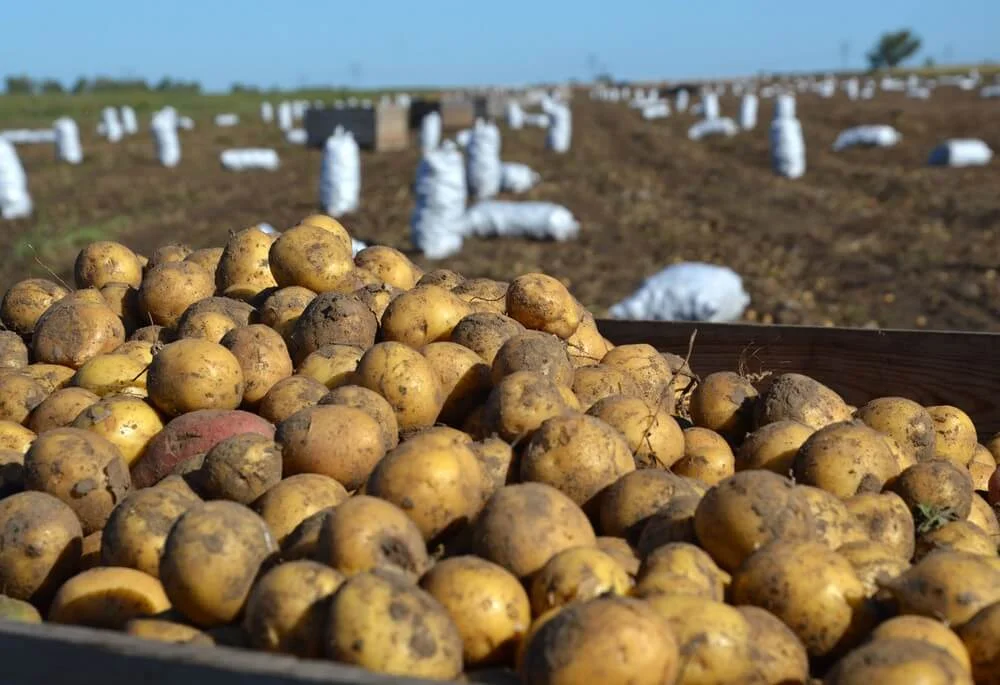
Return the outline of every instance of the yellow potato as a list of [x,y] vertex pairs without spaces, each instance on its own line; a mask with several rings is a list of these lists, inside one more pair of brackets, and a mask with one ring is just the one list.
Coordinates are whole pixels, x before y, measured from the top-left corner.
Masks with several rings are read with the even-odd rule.
[[200,468],[191,474],[191,480],[206,499],[224,499],[246,505],[250,504],[282,479],[282,456],[279,446],[269,438],[255,433],[236,434],[219,442],[208,451]]
[[[268,262],[269,251],[276,238],[255,226],[247,229],[231,234],[220,254],[215,268],[208,271],[214,275],[215,286],[220,293],[243,300],[248,300],[262,292],[277,285]],[[189,256],[188,261],[194,261]]]
[[772,613],[758,607],[750,606],[741,606],[736,608],[748,622],[750,629],[750,640],[753,671],[749,681],[766,685],[777,685],[797,683],[805,683],[809,681],[809,666],[808,655],[805,648],[794,632]]
[[307,407],[316,405],[328,392],[328,388],[322,383],[310,377],[296,374],[277,382],[264,396],[257,408],[257,412],[261,417],[274,424],[279,424],[298,411]]
[[48,394],[43,386],[38,382],[27,376],[20,373],[11,373],[0,376],[0,421],[22,424],[26,423],[30,415],[46,398]]
[[278,289],[270,293],[258,309],[258,316],[259,322],[272,328],[288,341],[298,319],[312,300],[316,297],[316,293],[306,288],[294,286]]
[[758,394],[749,380],[733,372],[719,372],[707,375],[695,388],[691,396],[689,409],[692,420],[696,426],[710,429],[736,444],[740,443],[751,429],[753,413]]
[[661,408],[668,412],[673,411],[675,399],[672,388],[673,376],[668,362],[652,346],[644,344],[619,345],[611,350],[600,360],[602,364],[620,369],[631,375],[636,382],[643,398],[653,406]]
[[997,540],[992,538],[978,526],[965,520],[948,521],[928,532],[922,532],[918,535],[914,559],[918,561],[934,551],[943,549],[955,551],[961,551],[993,557],[997,557]]
[[197,339],[183,339],[167,345],[156,355],[148,372],[147,386],[151,403],[170,417],[202,409],[236,409],[242,402],[244,391],[244,380],[239,361],[228,349],[216,343]]
[[666,409],[652,405],[646,400],[635,397],[611,396],[598,401],[586,413],[595,417],[616,428],[625,438],[639,468],[668,469],[683,458],[685,447],[684,434],[677,422]]
[[363,248],[354,258],[355,266],[369,271],[382,282],[404,291],[411,290],[416,286],[419,279],[415,266],[401,251],[380,244]]
[[11,450],[22,454],[26,453],[36,438],[36,433],[21,424],[10,421],[0,420],[0,449]]
[[119,393],[142,397],[147,395],[147,365],[123,354],[112,353],[99,355],[85,362],[76,372],[72,380],[73,385],[88,390],[101,397]]
[[337,506],[349,497],[344,487],[334,479],[317,474],[300,474],[285,478],[271,487],[252,504],[252,508],[264,519],[279,545],[283,543],[286,537],[307,518],[325,508]]
[[988,492],[989,479],[997,469],[997,464],[992,455],[986,447],[977,443],[973,455],[972,461],[968,464],[968,468],[973,480],[975,491]]
[[300,225],[286,231],[271,245],[268,255],[270,270],[279,287],[299,286],[320,293],[337,290],[354,267],[351,257],[350,244],[346,245],[337,235],[323,229],[307,225]]
[[810,509],[816,529],[816,539],[835,551],[843,545],[868,539],[864,529],[841,500],[829,492],[812,486],[800,485],[795,491],[805,499]]
[[375,391],[355,385],[343,385],[332,390],[319,401],[321,405],[345,406],[358,409],[366,413],[377,422],[385,450],[391,450],[399,444],[399,429],[395,414],[391,405],[380,395]]
[[350,345],[366,349],[374,343],[378,326],[378,320],[362,301],[353,295],[336,292],[322,293],[311,300],[296,321],[289,337],[289,350],[295,362],[300,363],[309,355],[330,345]]
[[534,615],[539,616],[551,609],[607,595],[627,595],[632,587],[632,579],[616,560],[596,547],[596,546],[565,549],[554,556],[533,576],[530,587],[531,608]]
[[17,282],[6,291],[0,304],[0,320],[6,328],[20,335],[28,335],[32,333],[39,318],[51,305],[69,294],[67,289],[47,279],[31,278]]
[[735,459],[731,448],[722,436],[708,428],[693,427],[684,430],[684,456],[670,467],[674,472],[680,475],[698,479],[710,485],[714,485],[735,472]]
[[15,370],[25,368],[28,364],[28,350],[20,336],[12,331],[0,331],[0,371],[5,372],[9,370]]
[[366,351],[359,362],[355,375],[354,383],[378,393],[387,400],[394,410],[400,430],[407,431],[431,426],[436,422],[445,399],[437,373],[425,357],[415,350],[399,342],[384,342],[375,344]]
[[154,409],[146,402],[140,398],[127,395],[113,395],[104,398],[88,406],[79,413],[70,426],[87,430],[103,437],[117,447],[126,464],[130,466],[142,457],[149,443],[164,427],[163,421]]
[[277,332],[262,324],[253,324],[230,331],[221,339],[220,344],[231,352],[239,362],[244,380],[243,405],[250,407],[257,406],[269,390],[279,381],[292,375],[293,366],[285,343]]
[[599,521],[599,528],[603,535],[621,537],[631,542],[635,542],[650,518],[676,498],[685,497],[694,497],[695,493],[683,478],[670,472],[656,469],[639,469],[622,476],[602,494]]
[[162,619],[148,618],[131,619],[125,624],[123,632],[134,637],[161,642],[180,644],[215,645],[214,641],[210,636],[195,628],[184,624]]
[[453,288],[452,292],[464,301],[468,303],[474,312],[507,315],[506,298],[509,284],[507,283],[486,278],[474,278],[466,280]]
[[762,426],[746,437],[735,453],[735,466],[738,471],[753,469],[765,469],[783,476],[791,475],[793,461],[800,447],[816,430],[796,421],[786,420],[770,423]]
[[837,553],[844,557],[853,567],[857,576],[864,586],[867,596],[882,599],[885,594],[882,589],[882,584],[899,576],[910,568],[909,561],[901,558],[892,550],[879,543],[869,539],[862,539],[845,544],[836,549]]
[[553,334],[565,340],[574,334],[580,325],[582,308],[564,285],[557,279],[541,273],[532,273],[517,277],[511,282],[506,294],[506,309],[510,316],[528,328]]
[[635,595],[642,597],[649,597],[657,595],[689,595],[719,602],[724,601],[726,589],[731,581],[731,576],[719,568],[708,554],[696,546],[688,543],[670,543],[653,550],[643,560],[636,579]]
[[898,464],[886,442],[880,434],[859,421],[851,421],[832,424],[819,429],[803,443],[793,462],[793,472],[797,482],[822,488],[842,499],[866,492],[879,492],[886,483],[898,474]]
[[485,403],[482,418],[484,434],[495,434],[509,442],[519,441],[528,437],[547,419],[572,412],[559,388],[551,379],[537,373],[522,370],[505,377],[492,389]]
[[285,476],[306,473],[321,474],[337,480],[348,490],[354,490],[364,484],[385,454],[384,438],[376,420],[362,410],[339,405],[320,405],[300,410],[279,425],[275,437],[282,454],[282,472]]
[[194,493],[187,494],[167,487],[158,487],[136,490],[113,510],[103,530],[100,542],[100,555],[101,565],[133,568],[158,578],[160,559],[167,536],[176,520],[189,509],[202,502]]
[[779,421],[790,420],[798,422],[817,430],[831,424],[851,420],[852,411],[840,396],[830,388],[809,377],[799,374],[787,373],[778,376],[758,400],[755,412],[755,424],[757,428]]
[[584,311],[580,324],[574,334],[566,339],[568,352],[571,360],[575,367],[579,368],[598,364],[614,346],[600,334],[591,312]]
[[977,440],[977,431],[970,417],[964,411],[952,406],[934,406],[926,408],[933,422],[935,434],[935,446],[934,457],[938,458],[947,459],[961,466],[967,466],[973,457]]
[[630,375],[616,368],[596,364],[577,368],[574,373],[572,388],[580,402],[581,406],[588,409],[601,399],[614,396],[638,397],[640,393],[637,385]]
[[968,672],[943,649],[919,640],[893,638],[893,639],[875,640],[853,651],[835,665],[828,674],[824,682],[833,685],[867,685],[873,683],[889,685],[909,685],[914,682],[947,683],[958,685],[972,685],[973,681]]
[[139,301],[142,314],[153,324],[171,327],[176,325],[187,308],[191,305],[214,294],[215,286],[213,275],[195,263],[179,261],[161,264],[149,270],[139,286]]
[[547,377],[556,384],[569,388],[574,384],[574,369],[567,353],[565,343],[555,336],[540,331],[528,331],[507,339],[496,353],[491,370],[491,376],[494,384],[498,383],[505,377],[519,371],[531,371]]
[[381,340],[403,343],[417,349],[434,342],[448,340],[457,324],[472,311],[468,304],[449,291],[439,286],[428,285],[416,287],[403,293],[391,301],[381,317]]
[[101,288],[105,285],[113,282],[126,284],[137,288],[142,280],[142,267],[135,253],[120,243],[108,241],[97,241],[83,248],[77,256],[74,266],[74,278],[78,288]]
[[943,649],[970,673],[972,669],[969,653],[959,636],[942,622],[922,616],[905,615],[892,618],[876,627],[871,636],[872,640],[903,639],[918,640]]
[[918,462],[932,458],[935,454],[936,440],[935,422],[929,412],[919,404],[908,399],[900,397],[883,397],[871,401],[858,409],[856,417],[872,428],[891,437],[909,454]]
[[467,348],[452,342],[435,342],[423,347],[420,351],[437,373],[445,399],[440,416],[440,420],[451,425],[461,425],[473,408],[482,404],[491,388],[490,369],[476,353]]
[[969,622],[959,629],[958,633],[967,649],[972,665],[972,672],[976,683],[989,683],[994,682],[1000,672],[1000,641],[996,638],[1000,630],[1000,603],[994,603],[977,613]]
[[204,248],[196,249],[185,258],[185,261],[193,262],[212,274],[216,274],[217,269],[224,251],[224,247],[210,247]]
[[168,610],[171,606],[160,582],[156,578],[131,568],[115,567],[100,567],[84,571],[65,582],[54,597],[48,616],[49,622],[113,629],[120,629],[129,621],[135,618],[155,615]]
[[891,492],[886,492],[881,494],[871,493],[860,494],[844,500],[845,507],[853,515],[869,538],[879,543],[899,558],[909,560],[914,554],[915,522],[908,506],[899,496]]
[[296,373],[313,379],[321,383],[328,389],[334,389],[351,383],[360,360],[364,353],[364,348],[356,345],[333,344],[321,347],[304,358],[298,366]]

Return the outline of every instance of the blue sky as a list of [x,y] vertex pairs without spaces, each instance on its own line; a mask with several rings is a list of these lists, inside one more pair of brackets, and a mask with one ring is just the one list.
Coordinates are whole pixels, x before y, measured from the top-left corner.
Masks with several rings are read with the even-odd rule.
[[842,44],[847,43],[850,66],[864,66],[864,54],[881,31],[909,26],[924,38],[925,52],[940,62],[1000,61],[1000,3],[996,0],[842,0],[820,3],[815,0],[508,0],[475,3],[458,0],[356,0],[347,3],[319,0],[288,0],[284,2],[201,0],[91,0],[11,0],[5,3],[0,28],[0,74],[24,72],[70,82],[80,75],[142,76],[155,80],[165,75],[201,81],[208,89],[226,89],[234,81],[291,87],[307,84],[388,85],[516,83],[589,77],[591,54],[618,78],[670,78],[751,74],[758,71],[811,70],[843,66]]

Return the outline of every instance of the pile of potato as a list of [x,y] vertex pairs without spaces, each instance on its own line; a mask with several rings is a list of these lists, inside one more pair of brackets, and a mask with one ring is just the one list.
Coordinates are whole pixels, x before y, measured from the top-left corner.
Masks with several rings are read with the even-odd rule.
[[21,281],[5,292],[0,317],[0,613],[5,619],[86,625],[167,642],[234,646],[337,661],[384,673],[475,682],[789,685],[796,683],[1000,683],[1000,526],[990,500],[1000,499],[1000,438],[980,445],[971,419],[959,409],[884,397],[857,409],[809,377],[787,373],[755,382],[733,372],[697,378],[683,358],[642,344],[613,346],[560,280],[532,273],[505,283],[440,270],[424,273],[400,251],[376,245],[352,257],[350,236],[338,222],[317,214],[276,237],[254,227],[231,235],[224,248],[193,250],[170,244],[146,258],[115,242],[92,243],[75,260],[76,291],[43,278]]

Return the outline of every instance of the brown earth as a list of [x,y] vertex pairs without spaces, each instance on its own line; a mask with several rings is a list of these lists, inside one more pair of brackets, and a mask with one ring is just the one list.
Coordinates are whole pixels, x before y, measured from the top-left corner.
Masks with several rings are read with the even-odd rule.
[[[544,270],[565,279],[585,304],[599,311],[633,291],[645,278],[675,260],[698,260],[726,264],[742,274],[753,301],[747,318],[765,321],[1000,331],[1000,163],[973,169],[936,169],[925,166],[930,149],[947,137],[979,137],[1000,152],[1000,104],[949,88],[922,102],[887,93],[868,103],[801,97],[798,108],[806,136],[809,169],[804,179],[777,179],[769,170],[767,128],[773,105],[763,100],[758,129],[727,140],[688,141],[684,134],[694,118],[686,113],[650,123],[625,106],[591,102],[582,94],[574,104],[574,145],[565,157],[546,153],[541,130],[504,131],[503,159],[527,163],[543,174],[543,183],[523,198],[564,203],[583,224],[581,239],[571,243],[468,240],[461,255],[433,264],[472,275],[506,279],[525,271]],[[81,121],[87,161],[76,169],[56,162],[49,146],[20,146],[37,212],[33,220],[4,223],[6,248],[0,259],[0,287],[50,268],[67,280],[78,247],[96,239],[117,239],[144,253],[165,242],[185,242],[194,247],[221,245],[229,232],[263,221],[284,229],[315,209],[320,153],[286,144],[276,131],[254,121],[221,130],[202,120],[194,132],[182,132],[183,160],[176,170],[158,167],[148,132],[114,146],[95,138],[92,122]],[[342,220],[356,237],[409,250],[408,223],[413,204],[411,188],[419,153],[413,147],[402,153],[363,154],[363,210]],[[844,127],[873,123],[891,123],[903,133],[903,143],[890,150],[829,151],[834,138]],[[282,156],[279,172],[226,173],[217,162],[220,150],[234,146],[274,146]],[[737,100],[724,97],[723,114],[736,114]]]

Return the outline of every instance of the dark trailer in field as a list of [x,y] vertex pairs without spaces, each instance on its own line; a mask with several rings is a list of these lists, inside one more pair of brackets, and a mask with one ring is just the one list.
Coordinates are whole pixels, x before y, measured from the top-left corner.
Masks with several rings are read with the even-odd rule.
[[353,134],[360,148],[379,152],[406,149],[409,139],[408,108],[397,104],[386,103],[369,106],[311,108],[306,111],[304,122],[307,138],[306,146],[321,149],[338,126]]

